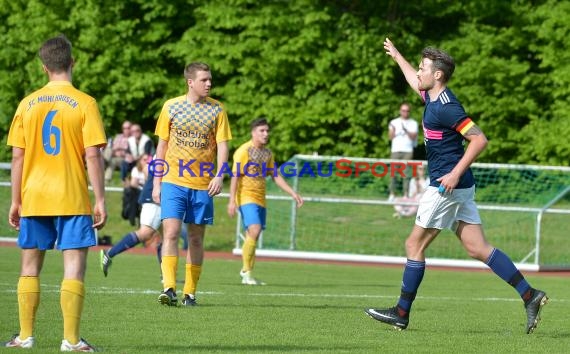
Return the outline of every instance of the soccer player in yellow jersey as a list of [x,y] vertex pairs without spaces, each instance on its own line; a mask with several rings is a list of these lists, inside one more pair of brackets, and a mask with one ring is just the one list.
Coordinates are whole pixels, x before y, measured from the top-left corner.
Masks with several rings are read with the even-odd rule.
[[254,278],[252,274],[255,260],[256,243],[266,223],[266,177],[271,176],[277,185],[294,199],[300,208],[303,204],[303,198],[295,192],[279,174],[274,162],[273,154],[266,146],[269,140],[270,130],[269,124],[265,118],[257,118],[251,124],[251,140],[240,146],[234,154],[230,192],[230,199],[228,205],[228,214],[233,217],[238,206],[246,233],[242,249],[242,258],[243,264],[240,274],[242,278],[242,284],[251,285],[264,285],[264,283]]
[[[203,243],[206,225],[212,225],[214,220],[213,197],[221,192],[223,181],[223,170],[227,163],[229,153],[228,142],[232,138],[226,111],[221,103],[209,97],[212,81],[211,71],[207,64],[195,62],[185,66],[184,75],[188,90],[187,94],[166,101],[159,116],[155,132],[159,138],[155,161],[150,163],[153,168],[154,184],[152,194],[153,200],[161,205],[161,217],[163,225],[162,268],[164,290],[158,298],[160,303],[171,306],[177,306],[176,283],[176,275],[178,259],[178,249],[177,244],[182,222],[188,223],[189,246],[186,257],[186,270],[182,304],[187,307],[196,305],[196,288],[201,273],[204,253]],[[157,168],[160,161],[169,168]],[[213,162],[216,157],[217,164],[215,172]]]
[[[9,214],[9,224],[19,231],[18,244],[21,249],[22,264],[17,290],[19,310],[20,332],[4,345],[8,347],[32,348],[34,344],[33,330],[36,313],[40,300],[40,275],[46,251],[55,247],[63,252],[64,273],[60,298],[64,331],[60,351],[94,352],[94,348],[79,336],[79,328],[85,293],[84,280],[88,248],[97,244],[94,229],[103,228],[107,218],[104,195],[104,171],[101,150],[106,145],[106,137],[96,100],[72,86],[72,68],[74,63],[71,53],[71,44],[65,36],[61,35],[44,42],[39,51],[44,70],[48,76],[50,82],[21,101],[12,122],[7,142],[13,149],[11,180],[12,184],[12,198]],[[95,203],[92,210],[88,189],[87,175],[93,189]]]

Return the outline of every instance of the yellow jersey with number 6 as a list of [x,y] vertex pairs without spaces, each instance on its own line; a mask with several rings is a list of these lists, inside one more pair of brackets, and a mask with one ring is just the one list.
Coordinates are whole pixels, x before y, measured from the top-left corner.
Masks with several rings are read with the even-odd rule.
[[22,176],[22,205],[21,216],[44,216],[91,215],[92,211],[88,188],[88,182],[85,164],[85,148],[94,146],[105,147],[106,138],[102,121],[95,99],[75,88],[67,81],[52,81],[42,88],[29,95],[20,102],[12,122],[7,141],[9,146],[25,149]]

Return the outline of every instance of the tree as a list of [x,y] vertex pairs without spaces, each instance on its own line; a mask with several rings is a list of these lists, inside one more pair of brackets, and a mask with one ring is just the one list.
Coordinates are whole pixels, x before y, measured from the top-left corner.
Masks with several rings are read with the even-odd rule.
[[[15,107],[20,99],[46,82],[35,52],[42,41],[63,31],[74,43],[76,86],[98,99],[109,135],[117,131],[124,118],[140,123],[147,132],[153,132],[156,118],[165,99],[183,94],[186,90],[182,74],[184,66],[193,61],[204,61],[212,67],[214,82],[213,97],[223,102],[227,107],[234,137],[233,148],[247,139],[249,122],[255,117],[266,116],[272,124],[275,134],[271,146],[279,160],[287,159],[296,153],[385,157],[390,153],[386,128],[402,101],[412,102],[412,117],[419,118],[422,113],[421,102],[407,85],[397,66],[385,55],[382,42],[388,36],[414,65],[424,46],[436,46],[448,51],[457,60],[457,69],[449,85],[459,96],[467,111],[490,139],[490,145],[479,161],[554,164],[568,164],[570,145],[553,138],[553,131],[559,134],[570,132],[568,113],[570,63],[567,48],[569,44],[570,3],[551,0],[519,1],[468,0],[457,3],[444,0],[405,1],[301,0],[192,0],[188,1],[128,0],[121,2],[84,0],[8,1],[0,10],[0,39],[6,44],[0,55],[0,127],[4,141]],[[0,159],[8,160],[9,150],[0,151]]]

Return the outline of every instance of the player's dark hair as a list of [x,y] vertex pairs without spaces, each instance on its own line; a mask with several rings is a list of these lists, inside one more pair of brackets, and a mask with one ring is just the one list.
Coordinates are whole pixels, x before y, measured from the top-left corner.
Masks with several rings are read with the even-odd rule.
[[56,37],[46,40],[39,50],[39,56],[43,64],[50,72],[59,73],[67,71],[71,66],[73,62],[72,53],[71,55],[72,47],[71,43],[62,33]]
[[201,62],[195,62],[188,64],[185,68],[184,72],[184,76],[186,80],[193,79],[195,79],[198,71],[204,71],[208,72],[210,71],[210,67],[206,64]]
[[251,129],[252,130],[253,130],[257,127],[262,126],[268,126],[270,129],[270,125],[265,117],[261,117],[253,120],[250,125]]
[[448,82],[451,78],[455,68],[455,63],[453,58],[448,54],[442,50],[430,47],[428,47],[423,50],[422,54],[422,58],[427,58],[432,60],[434,70],[438,70],[442,71],[444,75],[443,80],[444,83]]

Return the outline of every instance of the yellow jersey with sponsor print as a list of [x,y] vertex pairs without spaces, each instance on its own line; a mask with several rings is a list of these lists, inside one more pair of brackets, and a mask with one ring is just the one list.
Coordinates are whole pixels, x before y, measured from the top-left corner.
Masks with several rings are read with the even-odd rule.
[[272,176],[276,173],[273,153],[266,147],[256,148],[251,140],[239,147],[234,154],[233,161],[232,175],[239,176],[237,194],[236,199],[238,206],[250,203],[254,203],[264,207],[266,206],[266,176]]
[[29,95],[20,102],[12,122],[7,141],[8,145],[25,149],[22,179],[22,205],[21,216],[91,215],[92,211],[88,188],[88,183],[85,165],[85,148],[95,146],[104,147],[107,142],[102,121],[95,99],[73,87],[69,81],[52,81],[42,88]]
[[203,102],[193,103],[188,101],[186,95],[168,100],[164,105],[157,122],[155,133],[159,138],[168,142],[168,146],[165,158],[168,168],[163,177],[162,181],[197,190],[207,190],[211,179],[216,175],[215,162],[217,154],[217,143],[230,140],[232,137],[226,111],[221,103],[208,97]]

